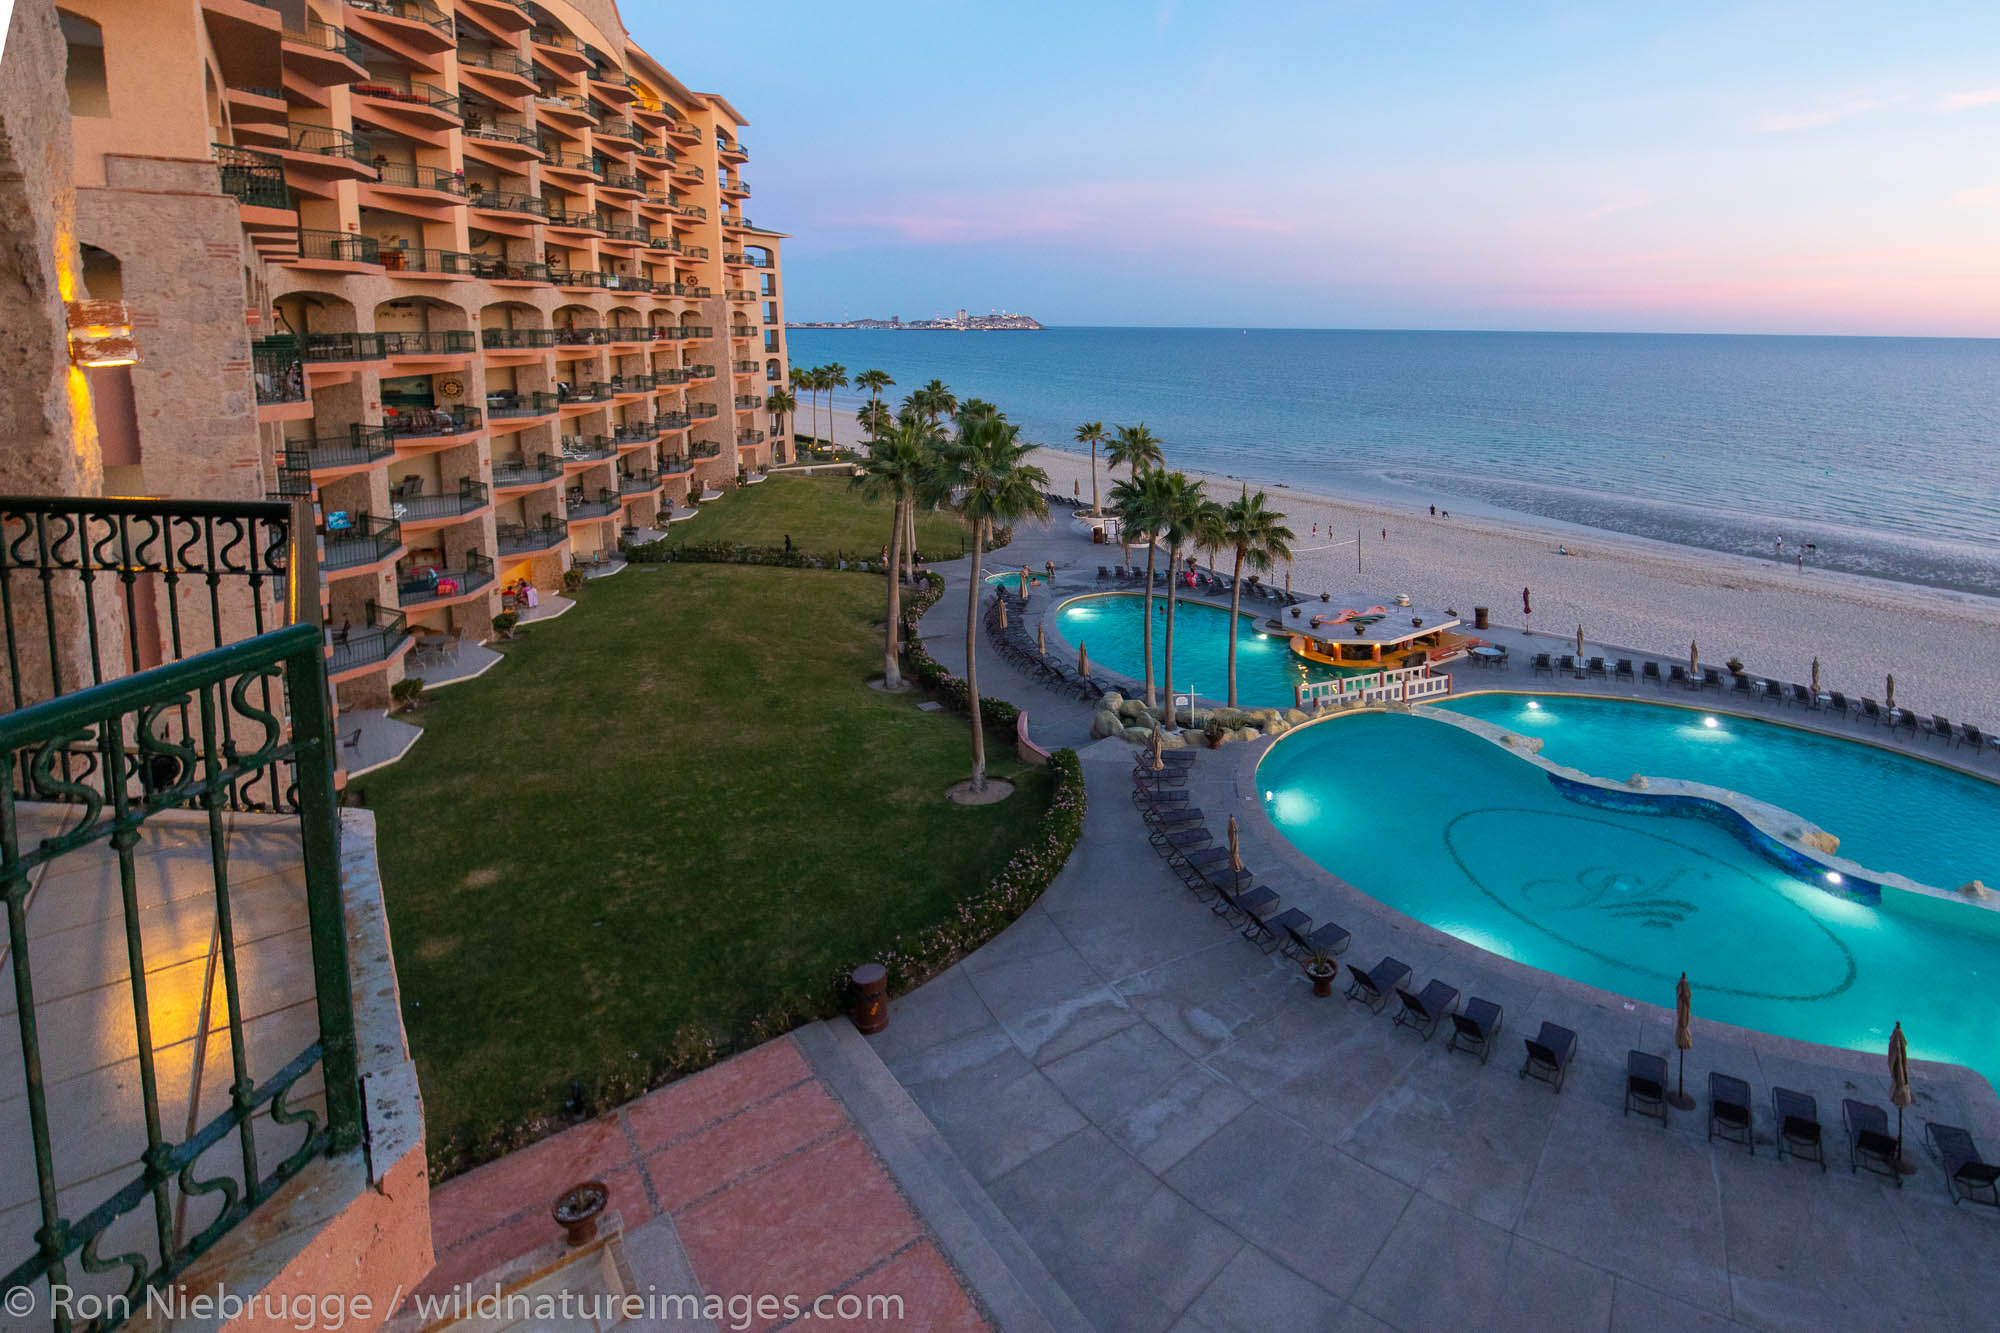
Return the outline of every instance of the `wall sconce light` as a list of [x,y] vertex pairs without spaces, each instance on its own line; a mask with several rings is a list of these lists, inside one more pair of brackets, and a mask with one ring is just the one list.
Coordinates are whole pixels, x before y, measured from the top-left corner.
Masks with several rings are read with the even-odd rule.
[[135,341],[129,313],[122,300],[76,300],[66,306],[70,355],[74,365],[87,368],[132,365],[138,360],[138,349]]

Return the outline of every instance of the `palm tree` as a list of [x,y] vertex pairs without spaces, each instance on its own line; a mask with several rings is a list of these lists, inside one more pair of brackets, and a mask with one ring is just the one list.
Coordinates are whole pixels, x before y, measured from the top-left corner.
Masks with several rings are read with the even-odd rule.
[[[899,666],[900,599],[900,566],[904,558],[906,517],[913,508],[919,490],[933,468],[936,437],[923,423],[913,423],[876,442],[852,483],[873,498],[890,500],[892,511],[892,532],[888,548],[888,613],[885,634],[885,688],[899,690],[902,684]],[[880,404],[871,404],[880,413]]]
[[879,369],[870,369],[857,374],[854,379],[856,387],[865,388],[869,393],[872,400],[879,403],[882,390],[894,386],[895,382],[887,373]]
[[920,409],[928,413],[934,427],[943,416],[955,415],[959,406],[957,396],[941,380],[934,378],[918,391]]
[[793,385],[806,391],[811,415],[811,437],[816,449],[820,442],[817,433],[817,403],[815,395],[819,370],[816,366],[800,369],[795,369],[790,377]]
[[776,434],[781,435],[785,433],[785,419],[795,412],[797,404],[794,396],[785,385],[780,384],[772,388],[766,399],[766,408],[777,420]]
[[1184,473],[1155,470],[1148,477],[1158,483],[1159,531],[1165,542],[1169,556],[1166,634],[1164,653],[1164,670],[1169,726],[1179,727],[1179,714],[1174,704],[1175,692],[1173,671],[1177,594],[1179,583],[1178,553],[1183,544],[1197,542],[1210,535],[1218,524],[1201,482],[1190,480]]
[[1023,461],[1036,446],[1018,443],[1018,427],[993,417],[961,423],[956,439],[940,448],[925,487],[928,497],[955,509],[973,533],[968,580],[968,608],[965,649],[968,702],[972,717],[973,755],[972,791],[983,792],[986,786],[984,738],[977,673],[977,646],[980,596],[985,587],[980,577],[983,533],[988,527],[1048,513],[1042,491],[1049,480],[1043,468]]
[[1222,509],[1223,545],[1234,552],[1228,667],[1227,703],[1231,708],[1237,706],[1236,629],[1240,612],[1241,578],[1246,566],[1258,573],[1268,572],[1276,562],[1291,560],[1292,554],[1289,545],[1295,534],[1283,523],[1284,515],[1267,507],[1267,495],[1261,490],[1253,496],[1248,493],[1246,484],[1238,500],[1229,503]]
[[1128,544],[1133,538],[1144,539],[1149,546],[1142,631],[1145,701],[1147,708],[1157,707],[1153,662],[1151,620],[1157,547],[1153,542],[1165,521],[1164,496],[1157,473],[1145,472],[1113,484],[1111,499],[1120,519],[1121,544]]
[[1135,476],[1144,471],[1164,466],[1163,450],[1160,443],[1142,422],[1135,427],[1115,427],[1115,437],[1107,454],[1107,461],[1110,468],[1126,467],[1131,475]]
[[873,443],[890,434],[896,423],[885,404],[872,400],[861,405],[856,412],[857,422]]
[[842,364],[835,362],[822,367],[819,388],[827,392],[829,421],[829,438],[837,441],[837,435],[834,424],[834,403],[833,392],[836,388],[845,387],[850,383],[846,368]]
[[1100,515],[1097,464],[1098,445],[1106,439],[1106,433],[1102,422],[1090,422],[1077,427],[1074,438],[1077,443],[1090,446],[1093,493],[1091,513],[1095,516]]
[[1005,419],[1005,414],[999,410],[997,406],[985,400],[976,398],[967,400],[958,405],[956,416],[959,422],[989,418]]

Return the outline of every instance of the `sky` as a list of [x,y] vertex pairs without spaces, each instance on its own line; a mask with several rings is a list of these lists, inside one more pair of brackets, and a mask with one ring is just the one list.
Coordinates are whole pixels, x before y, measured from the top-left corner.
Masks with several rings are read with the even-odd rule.
[[1993,0],[1781,3],[1457,2],[1203,4],[1187,0],[765,2],[736,23],[683,26],[661,0],[622,0],[631,34],[693,89],[723,92],[747,119],[749,217],[783,233],[787,317],[796,321],[1013,309],[1051,324],[1580,330],[2000,336],[2000,5]]

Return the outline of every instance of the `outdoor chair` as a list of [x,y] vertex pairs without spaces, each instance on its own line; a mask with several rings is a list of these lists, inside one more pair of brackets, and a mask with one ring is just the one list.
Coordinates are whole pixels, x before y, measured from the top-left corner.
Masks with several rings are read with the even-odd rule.
[[1592,656],[1588,659],[1587,672],[1589,676],[1601,678],[1607,677],[1607,669],[1605,659],[1601,656]]
[[1167,849],[1169,854],[1182,853],[1206,848],[1213,840],[1211,831],[1204,826],[1185,825],[1164,834],[1153,845]]
[[1961,724],[1959,733],[1954,742],[1954,748],[1960,745],[1969,745],[1976,753],[1985,748],[1985,737],[1978,727],[1969,724]]
[[2000,1209],[2000,1167],[1983,1161],[1969,1132],[1962,1128],[1926,1122],[1924,1138],[1927,1149],[1944,1170],[1948,1189],[1954,1205],[1964,1199]]
[[1833,691],[1829,693],[1830,709],[1843,717],[1847,716],[1854,706],[1841,691]]
[[1533,1076],[1552,1085],[1556,1093],[1560,1092],[1578,1045],[1577,1033],[1544,1019],[1536,1038],[1523,1040],[1528,1055],[1518,1077]]
[[1642,1115],[1658,1118],[1664,1127],[1668,1122],[1665,1086],[1669,1069],[1665,1059],[1658,1055],[1637,1050],[1628,1050],[1627,1075],[1624,1112],[1628,1117],[1636,1105]]
[[1746,675],[1734,675],[1731,690],[1735,694],[1746,696],[1754,694],[1752,679]]
[[1111,572],[1109,567],[1101,565],[1096,568],[1098,569],[1097,577],[1101,582],[1111,578]]
[[1181,768],[1186,768],[1193,765],[1198,760],[1198,752],[1191,749],[1184,748],[1177,750],[1163,750],[1163,759],[1171,768],[1177,766]]
[[1911,710],[1898,708],[1887,712],[1888,720],[1892,730],[1908,730],[1914,738],[1917,732],[1917,717]]
[[1842,1099],[1842,1114],[1850,1149],[1850,1172],[1855,1173],[1866,1162],[1871,1171],[1892,1178],[1900,1189],[1903,1176],[1898,1166],[1899,1142],[1890,1134],[1887,1114],[1881,1107],[1851,1099]]
[[1187,774],[1180,769],[1170,766],[1157,770],[1151,768],[1150,757],[1142,757],[1136,762],[1133,774],[1135,782],[1148,783],[1156,788],[1165,787],[1179,788],[1186,786]]
[[1954,735],[1954,725],[1942,715],[1933,715],[1929,722],[1921,724],[1923,733],[1930,737],[1950,741]]
[[1861,719],[1878,725],[1884,721],[1884,715],[1876,701],[1871,698],[1865,698],[1860,702],[1859,713]]
[[[1239,874],[1235,885],[1218,885],[1216,902],[1211,903],[1211,911],[1233,924],[1245,925],[1248,938],[1248,923],[1273,914],[1278,910],[1279,895],[1268,886],[1255,886],[1251,881],[1249,871]],[[1225,867],[1224,878],[1229,876]]]
[[1711,688],[1720,692],[1724,689],[1721,674],[1716,668],[1703,668],[1701,687],[1705,689]]
[[1374,969],[1366,970],[1350,966],[1350,984],[1346,992],[1346,998],[1363,1004],[1379,1014],[1387,1002],[1387,996],[1410,975],[1409,966],[1386,954]]
[[1763,678],[1759,683],[1761,691],[1760,698],[1782,704],[1786,701],[1786,688],[1783,683],[1771,678]]
[[1294,907],[1284,909],[1264,917],[1253,917],[1247,925],[1243,934],[1268,954],[1279,948],[1290,952],[1290,940],[1295,937],[1296,929],[1310,927],[1311,917],[1301,909]]
[[[1648,661],[1641,666],[1641,678],[1645,681],[1653,684],[1657,687],[1664,683],[1658,662]],[[1674,670],[1677,676],[1684,674],[1677,666]]]
[[1616,664],[1613,678],[1627,682],[1635,680],[1633,660],[1620,658]]
[[1481,1063],[1485,1063],[1490,1055],[1493,1041],[1499,1035],[1504,1013],[1502,1005],[1472,996],[1461,1011],[1450,1015],[1454,1030],[1447,1044],[1448,1053],[1462,1049],[1478,1055]]
[[1567,675],[1576,672],[1578,665],[1577,660],[1572,654],[1564,654],[1560,656],[1558,669],[1561,673]]
[[1210,878],[1210,871],[1225,879],[1229,873],[1229,854],[1226,847],[1205,847],[1198,850],[1180,853],[1169,858],[1170,867],[1176,859],[1180,863],[1176,868],[1186,886],[1201,900],[1211,899],[1216,889],[1216,881]]
[[1743,1143],[1754,1157],[1755,1152],[1751,1103],[1751,1089],[1747,1081],[1712,1071],[1709,1076],[1710,1111],[1708,1121],[1708,1138],[1711,1143],[1719,1132],[1729,1141]]
[[1336,923],[1329,922],[1309,931],[1303,926],[1287,924],[1285,928],[1292,942],[1292,948],[1287,952],[1308,957],[1317,952],[1331,956],[1344,952],[1352,941],[1350,932]]
[[1817,707],[1816,697],[1805,685],[1793,683],[1786,688],[1791,701],[1809,710]]
[[1455,1011],[1459,997],[1458,989],[1441,980],[1433,978],[1420,994],[1413,995],[1401,985],[1395,988],[1401,1007],[1394,1021],[1394,1026],[1408,1025],[1420,1030],[1426,1042],[1430,1040],[1442,1019]]
[[1676,664],[1670,667],[1669,680],[1673,683],[1684,686],[1691,689],[1695,688],[1695,684],[1690,678],[1686,668]]
[[1550,654],[1544,652],[1535,654],[1531,663],[1532,671],[1537,674],[1553,674]]
[[1187,803],[1191,794],[1184,790],[1166,789],[1144,778],[1136,778],[1134,785],[1134,802],[1143,809],[1148,806]]
[[1817,1162],[1822,1172],[1826,1170],[1822,1130],[1817,1114],[1816,1101],[1811,1095],[1780,1087],[1772,1088],[1772,1100],[1778,1155],[1781,1163],[1789,1150],[1793,1157],[1804,1157]]

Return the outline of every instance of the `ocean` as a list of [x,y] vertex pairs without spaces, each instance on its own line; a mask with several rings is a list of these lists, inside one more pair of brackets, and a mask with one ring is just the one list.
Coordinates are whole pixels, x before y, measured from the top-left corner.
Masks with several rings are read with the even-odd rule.
[[[1077,423],[1146,424],[1163,442],[1169,464],[1366,500],[1522,516],[1768,559],[1998,597],[2000,590],[2000,340],[1062,327],[1040,332],[970,333],[791,330],[793,364],[885,369],[897,382],[892,399],[935,377],[964,397],[992,400],[1036,442],[1070,446]],[[846,409],[862,400],[849,390],[836,399]]]

